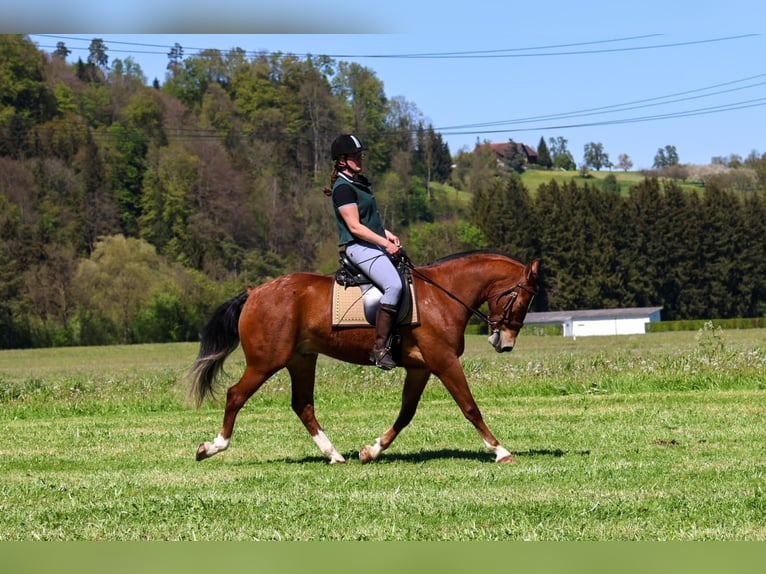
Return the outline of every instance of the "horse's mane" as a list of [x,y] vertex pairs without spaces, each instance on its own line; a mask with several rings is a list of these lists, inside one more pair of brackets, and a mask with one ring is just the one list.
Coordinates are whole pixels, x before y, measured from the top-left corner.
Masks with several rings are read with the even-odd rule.
[[452,254],[438,259],[424,266],[426,267],[430,267],[439,265],[446,262],[465,257],[480,254],[489,254],[498,255],[513,260],[521,265],[525,265],[522,261],[499,250],[491,249],[481,249],[479,250],[474,250]]

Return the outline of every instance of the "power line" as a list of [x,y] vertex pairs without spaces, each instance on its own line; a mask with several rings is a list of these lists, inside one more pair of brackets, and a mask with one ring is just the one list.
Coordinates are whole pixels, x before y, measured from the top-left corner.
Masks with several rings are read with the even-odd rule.
[[649,116],[645,116],[572,124],[550,125],[537,125],[530,127],[475,131],[456,131],[440,128],[433,129],[443,135],[476,135],[509,133],[527,131],[539,131],[561,129],[565,129],[647,122],[668,119],[696,116],[757,107],[766,106],[766,97],[709,107]]
[[[652,34],[565,44],[558,44],[529,47],[451,52],[383,54],[321,54],[331,58],[372,59],[457,59],[543,57],[614,53],[647,50],[674,48],[736,40],[760,36],[756,33],[745,34],[672,43],[641,45],[637,46],[605,48],[589,50],[555,51],[541,51],[555,49],[623,42],[631,40],[642,40],[662,35]],[[115,41],[109,41],[110,44],[155,48],[162,48],[168,51],[109,50],[115,52],[153,54],[165,53],[179,45],[184,51],[189,50],[199,53],[212,49],[185,47],[179,44],[169,45]],[[53,39],[88,42],[82,38],[42,34],[29,35]],[[279,53],[265,50],[244,52],[248,55],[270,54]],[[313,55],[308,53],[293,54],[303,57]],[[89,48],[75,47],[71,50],[85,50]]]
[[[683,110],[661,114],[636,116],[589,122],[549,125],[551,121],[610,114],[677,103],[740,91],[764,85],[766,82],[758,82],[743,86],[729,87],[765,77],[766,73],[699,88],[622,103],[559,113],[504,120],[448,126],[434,129],[444,135],[478,135],[574,128],[637,123],[720,113],[766,105],[763,97],[701,108]],[[574,54],[616,52],[636,50],[666,48],[725,41],[753,37],[759,34],[747,34],[683,42],[593,50],[523,54],[511,54],[515,52],[555,49],[649,39],[661,34],[644,35],[576,43],[495,50],[409,54],[372,55],[364,56],[344,56],[356,58],[371,57],[384,58],[446,58],[532,56],[570,55]],[[186,139],[219,137],[215,132],[176,130],[177,137]],[[146,48],[162,48],[170,50],[170,46],[158,44],[112,41],[108,43]],[[36,35],[47,38],[88,41],[82,38],[48,35]],[[530,123],[535,124],[530,127],[504,127]],[[136,53],[160,53],[127,50]],[[261,51],[257,54],[269,54],[273,52]],[[196,48],[183,49],[201,50]]]
[[629,102],[554,114],[550,114],[507,120],[502,120],[443,127],[443,130],[478,128],[498,126],[568,118],[613,113],[676,103],[739,91],[765,85],[766,81],[693,96],[688,95],[693,94],[764,77],[766,73],[749,77],[686,91]]

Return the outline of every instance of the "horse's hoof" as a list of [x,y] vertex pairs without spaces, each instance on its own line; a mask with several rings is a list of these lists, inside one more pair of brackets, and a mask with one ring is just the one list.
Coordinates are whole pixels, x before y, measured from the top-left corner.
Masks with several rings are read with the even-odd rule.
[[510,454],[496,461],[499,463],[502,464],[513,464],[517,463],[517,459],[512,455],[511,456]]
[[203,441],[198,447],[196,454],[196,461],[201,461],[207,458],[208,458],[207,449],[206,445]]
[[359,459],[362,464],[366,464],[372,462],[374,459],[370,451],[370,446],[365,446],[359,453]]

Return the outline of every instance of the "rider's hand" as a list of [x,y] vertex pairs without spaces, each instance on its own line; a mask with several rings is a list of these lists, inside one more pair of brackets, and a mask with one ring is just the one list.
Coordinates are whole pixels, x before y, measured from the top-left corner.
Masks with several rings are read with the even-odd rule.
[[398,241],[396,243],[390,240],[385,244],[385,249],[388,254],[394,256],[398,254],[400,250],[400,245]]
[[400,249],[401,244],[399,238],[394,234],[387,230],[385,230],[386,239],[389,240],[385,246],[386,251],[388,254],[393,256],[398,254]]

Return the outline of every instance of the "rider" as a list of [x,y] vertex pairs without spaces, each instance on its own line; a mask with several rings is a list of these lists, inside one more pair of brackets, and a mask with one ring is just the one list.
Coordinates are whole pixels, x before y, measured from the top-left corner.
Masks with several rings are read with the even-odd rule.
[[362,173],[363,153],[366,149],[357,136],[343,133],[332,142],[331,153],[335,168],[331,177],[331,189],[325,189],[325,194],[332,197],[339,237],[339,248],[383,292],[375,318],[376,336],[370,359],[377,366],[385,370],[393,369],[396,365],[386,344],[394,324],[402,292],[402,281],[390,257],[399,254],[400,242],[398,237],[384,228],[372,190],[372,185]]

